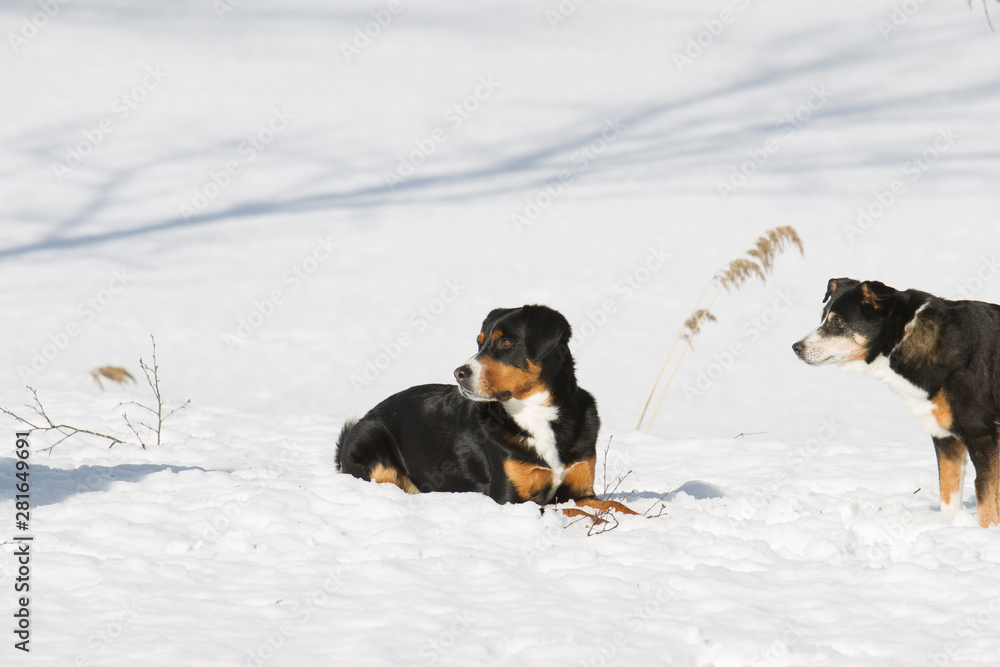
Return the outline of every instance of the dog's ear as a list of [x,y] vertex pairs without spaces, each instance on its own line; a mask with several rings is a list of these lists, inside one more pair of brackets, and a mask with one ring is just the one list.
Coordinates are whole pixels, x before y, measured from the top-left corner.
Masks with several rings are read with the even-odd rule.
[[572,333],[571,326],[564,316],[558,312],[545,306],[531,306],[527,305],[523,307],[526,317],[526,331],[529,332],[526,337],[526,351],[528,359],[535,361],[539,361],[553,352],[559,345],[568,343]]
[[498,308],[491,311],[484,320],[481,327],[481,336],[490,330],[495,322],[505,315],[516,309],[504,308]]
[[825,296],[822,303],[825,303],[832,298],[837,291],[858,284],[859,281],[848,278],[839,278],[837,279],[831,279],[828,284],[828,288]]
[[515,309],[503,308],[498,308],[491,311],[484,320],[482,325],[481,330],[485,331],[488,325],[497,320],[504,315]]
[[860,285],[861,295],[861,304],[878,311],[885,307],[888,301],[896,294],[896,290],[878,281],[866,281]]

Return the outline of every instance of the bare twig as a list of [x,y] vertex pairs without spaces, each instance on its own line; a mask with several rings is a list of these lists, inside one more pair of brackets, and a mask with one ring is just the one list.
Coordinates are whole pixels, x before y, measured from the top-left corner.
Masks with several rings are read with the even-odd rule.
[[[663,500],[671,493],[668,491],[659,497],[643,514],[644,517],[649,518],[658,518],[667,514],[666,510],[666,506]],[[660,507],[656,514],[650,514],[658,503]]]
[[[118,407],[133,405],[156,417],[154,426],[140,420],[136,422],[128,415],[127,410],[122,412],[122,418],[143,449],[147,449],[147,441],[139,428],[144,428],[155,435],[155,445],[162,444],[162,425],[169,417],[189,404],[190,400],[164,414],[164,406],[159,381],[155,339],[151,335],[152,347],[152,365],[147,365],[140,357],[140,365],[145,375],[156,402],[156,409],[134,400],[120,403]],[[32,397],[32,403],[25,406],[35,415],[31,417],[24,417],[10,409],[0,406],[0,413],[8,415],[27,427],[30,432],[40,431],[45,432],[52,431],[62,436],[53,444],[39,451],[49,452],[64,441],[77,435],[88,435],[109,441],[109,448],[119,444],[127,444],[126,440],[113,435],[54,421],[50,416],[34,388],[28,387]],[[105,366],[90,372],[103,390],[99,377],[101,376],[123,383],[126,377],[135,381],[133,376],[124,369],[117,367]]]
[[[591,517],[592,522],[588,530],[588,536],[599,535],[615,529],[619,526],[619,522],[614,512],[610,506],[598,508]],[[633,474],[632,470],[623,473],[619,472],[613,483],[609,488],[607,468],[607,460],[614,436],[612,434],[604,451],[603,464],[603,490],[602,497],[606,500],[609,495],[615,495],[625,480]]]
[[49,417],[34,388],[28,386],[33,398],[33,404],[27,406],[38,416],[43,423],[36,423],[15,413],[7,408],[0,406],[0,411],[10,416],[28,427],[30,433],[36,431],[55,431],[63,436],[52,445],[39,451],[48,452],[67,439],[80,434],[90,435],[110,441],[109,447],[126,442],[115,436],[65,424],[57,424]]
[[[609,483],[607,468],[607,459],[613,440],[613,436],[611,436],[605,449],[603,463],[604,485],[602,506],[592,513],[576,510],[572,516],[580,517],[567,524],[567,528],[581,521],[590,520],[587,533],[588,536],[599,535],[615,529],[620,525],[617,516],[616,512],[611,504],[604,505],[609,496],[617,495],[623,483],[635,473],[631,470],[624,472],[619,472],[613,483]],[[661,504],[659,510],[656,514],[650,514],[656,507],[669,493],[668,491],[658,498],[641,516],[648,518],[656,518],[666,514],[666,504]],[[625,495],[624,500],[628,500],[632,494]]]
[[136,436],[143,449],[147,449],[147,443],[138,430],[138,425],[145,428],[155,435],[157,447],[161,444],[163,422],[178,411],[185,408],[190,404],[189,400],[164,415],[164,407],[159,383],[158,364],[156,357],[156,346],[155,339],[151,334],[152,356],[152,365],[148,365],[140,356],[140,366],[156,401],[156,409],[135,401],[129,401],[118,404],[119,406],[134,405],[155,416],[156,425],[152,426],[142,421],[138,422],[137,427],[124,412],[123,417],[128,427]]

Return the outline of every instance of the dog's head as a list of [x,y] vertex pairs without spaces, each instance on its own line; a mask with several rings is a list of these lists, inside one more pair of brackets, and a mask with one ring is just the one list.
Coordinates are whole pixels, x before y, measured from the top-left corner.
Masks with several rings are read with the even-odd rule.
[[876,281],[859,281],[847,278],[829,280],[820,327],[793,345],[793,350],[804,361],[812,365],[845,364],[859,361],[870,363],[879,354],[873,344],[884,330],[889,319],[892,303],[897,294],[896,290]]
[[488,401],[524,400],[530,396],[552,391],[549,382],[560,368],[573,367],[568,345],[571,334],[571,328],[566,318],[556,311],[545,306],[527,305],[520,308],[494,310],[485,319],[477,339],[478,351],[468,362],[454,371],[462,394],[471,400]]

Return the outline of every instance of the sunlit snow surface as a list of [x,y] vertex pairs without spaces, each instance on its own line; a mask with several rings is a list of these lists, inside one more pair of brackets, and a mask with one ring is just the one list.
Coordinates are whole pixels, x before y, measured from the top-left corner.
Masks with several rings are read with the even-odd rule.
[[[0,302],[9,334],[1,352],[0,404],[24,413],[30,384],[55,418],[127,438],[118,403],[149,398],[137,359],[148,360],[153,333],[167,406],[193,402],[165,423],[163,446],[147,449],[78,438],[42,454],[54,435],[31,437],[31,654],[14,650],[15,421],[0,419],[1,611],[7,619],[0,663],[20,665],[790,665],[994,665],[1000,650],[1000,539],[976,526],[971,468],[955,522],[940,515],[933,447],[898,397],[872,378],[807,367],[789,347],[817,324],[827,279],[846,276],[999,302],[999,42],[976,3],[794,2],[318,2],[7,2],[0,10],[2,104]],[[615,498],[658,518],[623,517],[616,529],[589,537],[586,525],[532,505],[502,506],[477,495],[410,495],[336,474],[332,448],[342,423],[407,385],[445,381],[473,352],[481,321],[492,307],[547,303],[570,318],[580,384],[596,395],[602,416],[597,488],[619,475],[631,471]],[[678,373],[649,435],[632,428],[671,340],[713,274],[777,225],[794,225],[806,247],[780,256],[767,280],[721,296]],[[86,372],[104,364],[128,367],[140,383],[99,389]]]

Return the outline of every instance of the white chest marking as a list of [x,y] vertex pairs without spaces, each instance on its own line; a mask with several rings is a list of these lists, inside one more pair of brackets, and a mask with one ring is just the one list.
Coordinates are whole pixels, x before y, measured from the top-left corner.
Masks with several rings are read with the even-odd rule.
[[926,432],[934,437],[941,438],[951,437],[953,434],[939,425],[933,411],[934,407],[927,392],[919,388],[891,369],[888,357],[881,355],[869,365],[862,361],[845,364],[844,370],[856,372],[865,372],[884,382],[898,394]]
[[566,473],[559,456],[552,424],[558,417],[558,408],[547,404],[551,396],[546,392],[539,392],[528,397],[523,400],[513,399],[504,402],[504,407],[519,426],[529,434],[528,443],[546,463],[553,472],[554,477],[552,491],[553,493],[561,484]]

